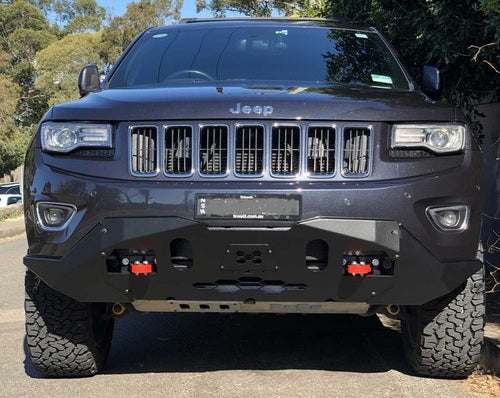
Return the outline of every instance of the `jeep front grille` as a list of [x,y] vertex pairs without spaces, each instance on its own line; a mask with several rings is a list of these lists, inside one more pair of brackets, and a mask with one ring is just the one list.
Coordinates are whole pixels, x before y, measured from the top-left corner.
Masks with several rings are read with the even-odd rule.
[[296,126],[275,126],[272,128],[271,167],[271,173],[274,175],[281,175],[285,176],[290,175],[294,175],[298,173],[300,169],[300,128]]
[[228,137],[228,128],[225,126],[205,126],[200,128],[199,161],[200,174],[209,175],[223,175],[227,173]]
[[334,173],[335,169],[335,129],[331,127],[309,127],[307,139],[307,170],[310,175],[330,175]]
[[235,149],[235,170],[237,174],[244,175],[261,175],[264,170],[263,164],[264,146],[264,128],[261,126],[236,126]]
[[163,120],[149,126],[137,125],[129,127],[129,161],[131,174],[138,177],[156,177],[161,169],[163,177],[196,178],[257,178],[261,177],[290,178],[332,178],[337,179],[366,177],[371,171],[374,127],[368,125],[354,126],[344,122],[333,122],[329,125],[324,122],[307,122],[299,121],[278,123],[266,120],[250,121],[196,122],[181,122],[176,125]]
[[369,170],[370,150],[370,128],[344,128],[343,147],[344,147],[343,160],[343,174],[347,176],[353,176],[366,174]]
[[144,176],[151,175],[155,175],[157,172],[157,137],[157,128],[153,126],[148,126],[142,127],[133,127],[131,130],[131,169],[133,174]]
[[187,175],[191,173],[192,169],[192,126],[172,126],[165,129],[165,173],[173,175]]

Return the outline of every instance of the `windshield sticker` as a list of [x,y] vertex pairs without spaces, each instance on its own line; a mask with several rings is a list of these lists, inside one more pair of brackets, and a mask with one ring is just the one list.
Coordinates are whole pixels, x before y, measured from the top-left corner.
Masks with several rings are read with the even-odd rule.
[[306,87],[296,87],[288,90],[288,93],[293,95],[298,94],[307,90],[309,89]]
[[156,39],[159,38],[163,38],[168,36],[168,34],[164,33],[159,33],[161,34],[156,34],[152,37]]
[[383,75],[371,74],[372,81],[375,82],[388,84],[392,84],[393,82],[391,77],[389,76]]
[[363,33],[355,33],[355,35],[357,38],[368,39],[368,35],[367,35]]

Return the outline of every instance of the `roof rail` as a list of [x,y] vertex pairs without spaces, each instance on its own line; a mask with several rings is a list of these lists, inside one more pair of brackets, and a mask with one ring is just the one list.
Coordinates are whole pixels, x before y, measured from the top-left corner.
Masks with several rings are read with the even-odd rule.
[[184,18],[179,21],[179,23],[192,23],[207,22],[242,21],[283,22],[321,22],[343,24],[347,24],[350,22],[348,20],[342,17],[326,18],[311,18],[289,17],[231,17],[229,18]]

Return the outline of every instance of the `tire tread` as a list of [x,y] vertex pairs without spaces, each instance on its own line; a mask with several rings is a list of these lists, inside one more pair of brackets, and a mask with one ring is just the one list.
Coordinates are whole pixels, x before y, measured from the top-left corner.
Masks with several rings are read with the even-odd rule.
[[[413,317],[403,321],[403,336],[406,355],[411,367],[418,375],[445,378],[464,378],[470,375],[476,368],[480,358],[480,353],[484,337],[485,307],[485,299],[484,270],[481,269],[470,277],[464,285],[449,294],[410,310],[408,316]],[[413,325],[417,331],[415,342],[409,336],[410,322],[417,322]]]
[[31,271],[27,271],[25,281],[26,294],[25,298],[26,330],[27,343],[30,357],[35,369],[43,375],[61,377],[80,377],[91,376],[97,373],[103,366],[109,351],[111,336],[107,334],[103,347],[98,347],[92,333],[91,304],[79,302],[52,289],[34,275]]

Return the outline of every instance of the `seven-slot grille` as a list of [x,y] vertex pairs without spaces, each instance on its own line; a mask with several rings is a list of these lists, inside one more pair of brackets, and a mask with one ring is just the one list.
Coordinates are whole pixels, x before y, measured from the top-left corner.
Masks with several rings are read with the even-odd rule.
[[183,175],[190,174],[192,170],[192,126],[172,126],[165,129],[165,171],[167,174],[178,175]]
[[335,129],[331,127],[309,127],[308,130],[307,142],[308,146],[307,153],[307,170],[310,175],[332,175],[335,170]]
[[225,126],[204,126],[200,128],[199,147],[199,170],[201,174],[210,175],[225,175],[227,171],[228,139],[228,128]]
[[294,175],[298,173],[300,169],[300,128],[296,126],[273,126],[272,131],[271,158],[271,171],[273,175]]
[[370,148],[370,128],[349,128],[344,129],[343,145],[344,149],[343,160],[343,169],[344,175],[350,176],[351,175],[362,175],[368,173],[369,168]]
[[131,128],[131,167],[132,173],[139,175],[154,175],[157,171],[157,128],[153,126],[138,127],[140,126]]
[[342,175],[348,177],[359,177],[369,174],[371,158],[371,127],[343,127],[310,125],[304,130],[298,125],[266,125],[248,125],[236,124],[233,128],[226,125],[203,125],[196,129],[191,125],[168,126],[163,129],[160,137],[157,126],[131,126],[130,149],[131,174],[138,176],[155,176],[160,170],[159,158],[160,153],[163,170],[166,176],[184,177],[192,175],[194,170],[203,176],[226,176],[232,167],[236,176],[262,176],[268,168],[272,176],[289,177],[298,175],[302,171],[311,177],[332,177],[337,171],[337,165],[341,166]]
[[244,175],[261,175],[264,170],[263,164],[264,146],[264,130],[263,126],[237,126],[236,130],[235,145],[235,170],[237,174]]

